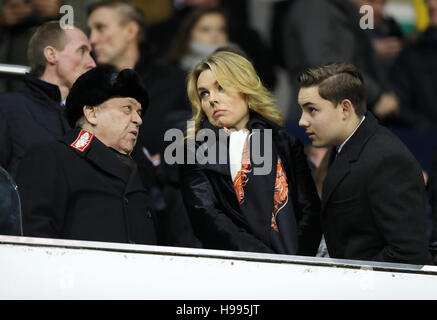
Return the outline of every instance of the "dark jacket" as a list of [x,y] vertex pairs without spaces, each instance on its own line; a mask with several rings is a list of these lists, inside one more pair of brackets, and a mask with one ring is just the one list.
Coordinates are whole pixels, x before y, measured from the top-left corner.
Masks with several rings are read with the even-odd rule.
[[186,121],[191,118],[191,107],[189,103],[186,91],[186,76],[184,71],[175,67],[153,62],[148,62],[146,58],[142,58],[136,65],[135,70],[142,78],[146,86],[149,97],[149,105],[141,127],[139,141],[141,145],[145,146],[152,155],[163,151],[165,147],[164,140],[164,135],[167,130],[173,128],[181,128],[186,125]]
[[15,183],[9,174],[0,166],[0,235],[9,235],[20,236],[22,235],[21,210],[20,197]]
[[16,180],[21,194],[24,232],[26,236],[126,243],[155,244],[156,240],[150,199],[139,177],[136,166],[131,171],[120,160],[117,155],[95,137],[92,140],[90,145],[82,152],[71,146],[80,133],[78,128],[58,141],[41,145],[30,151],[20,164]]
[[428,187],[429,199],[432,211],[432,220],[430,240],[430,251],[433,258],[433,263],[437,266],[437,154],[434,154],[432,162],[432,166],[430,171]]
[[368,112],[366,118],[335,159],[329,168],[323,185],[321,219],[326,242],[330,257],[334,258],[417,264],[427,264],[431,262],[427,247],[425,200],[425,187],[421,169],[417,161],[402,142],[389,131],[380,125],[372,114]]
[[[186,121],[191,118],[191,107],[187,99],[185,80],[185,72],[175,67],[153,62],[152,59],[147,58],[147,48],[141,48],[144,56],[137,64],[135,69],[143,79],[148,91],[149,99],[149,106],[139,133],[139,140],[132,155],[138,165],[139,171],[145,186],[150,189],[155,205],[159,244],[164,245],[187,247],[201,247],[200,243],[195,237],[184,206],[179,188],[179,182],[177,166],[170,166],[165,164],[163,154],[165,146],[164,137],[166,131],[175,128],[183,129],[186,125]],[[155,167],[144,154],[143,147],[152,155],[161,154],[161,165]]]
[[436,88],[437,78],[437,29],[429,29],[423,33],[415,44],[408,47],[402,52],[396,61],[391,74],[391,79],[394,85],[394,89],[400,100],[400,110],[399,119],[397,125],[412,129],[421,130],[437,130],[437,92]]
[[[231,176],[229,164],[197,164],[184,164],[180,166],[182,193],[196,234],[206,248],[269,253],[275,253],[269,236],[270,222],[271,216],[265,216],[264,225],[257,229],[252,226],[251,217],[244,216],[238,202]],[[298,226],[298,234],[299,242],[298,255],[315,255],[321,239],[321,233],[319,217],[320,203],[303,150],[302,144],[296,139],[290,136],[280,127],[255,113],[251,113],[251,119],[247,126],[252,129],[272,129],[274,149],[275,147],[286,171],[287,181]]]
[[61,105],[61,95],[58,87],[40,80],[32,75],[28,74],[25,79],[26,89],[23,93],[10,93],[0,95],[0,163],[14,178],[19,163],[27,151],[33,146],[42,142],[55,141],[63,136],[70,128],[62,113]]

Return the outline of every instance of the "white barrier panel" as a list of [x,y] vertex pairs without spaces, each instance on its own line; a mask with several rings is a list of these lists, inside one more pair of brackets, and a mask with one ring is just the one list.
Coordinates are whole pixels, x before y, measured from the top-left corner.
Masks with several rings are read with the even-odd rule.
[[437,299],[437,269],[432,266],[403,265],[292,256],[196,249],[59,240],[0,236],[0,299],[119,299],[186,300],[272,300],[295,299]]

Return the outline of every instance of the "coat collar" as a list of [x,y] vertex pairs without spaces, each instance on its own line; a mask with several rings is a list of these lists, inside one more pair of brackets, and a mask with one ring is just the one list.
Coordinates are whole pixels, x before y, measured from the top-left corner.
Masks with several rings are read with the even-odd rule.
[[345,155],[349,161],[356,161],[359,157],[361,151],[369,138],[373,135],[376,130],[378,126],[378,122],[371,112],[366,112],[366,118],[361,124],[350,138],[343,147],[341,151],[340,155]]
[[47,98],[55,102],[60,106],[61,100],[61,94],[58,86],[52,84],[41,80],[29,73],[25,75],[25,83],[29,91],[33,93],[33,95],[40,99],[47,101]]
[[108,174],[118,178],[128,185],[127,193],[138,190],[144,190],[144,188],[139,177],[136,165],[132,171],[131,171],[119,160],[113,151],[99,140],[95,135],[91,140],[88,146],[80,150],[72,146],[79,136],[82,129],[78,128],[70,132],[61,139],[61,142],[65,144],[70,148],[71,148],[76,155],[89,161]]
[[[26,96],[38,105],[37,109],[34,107],[34,103],[28,109],[36,121],[49,132],[56,137],[60,135],[59,129],[53,124],[59,122],[63,134],[71,129],[64,115],[63,110],[60,105],[61,103],[61,95],[58,86],[49,83],[41,80],[38,78],[30,74],[26,74],[25,78],[26,90]],[[50,112],[41,112],[41,110],[48,111]]]
[[[201,129],[208,129],[212,130],[217,138],[214,144],[208,144],[208,149],[215,148],[216,152],[216,159],[214,164],[207,163],[202,165],[205,169],[209,170],[214,171],[221,174],[226,176],[230,176],[229,156],[229,152],[227,153],[226,157],[226,164],[220,164],[219,154],[220,150],[225,150],[229,151],[229,135],[223,133],[223,130],[214,126],[209,122],[207,118],[202,119]],[[266,119],[256,112],[250,109],[250,119],[247,125],[249,130],[260,129],[272,129],[273,135],[275,136],[281,128],[281,127],[267,119]],[[196,142],[196,153],[201,145],[206,146],[203,142]],[[227,137],[224,139],[217,139],[220,137],[220,133],[223,137]],[[201,150],[203,155],[203,150]]]
[[358,160],[362,150],[368,141],[374,134],[378,126],[378,120],[369,112],[366,113],[366,118],[344,146],[340,154],[332,159],[332,163],[328,170],[328,172],[323,185],[322,206],[322,214],[333,192],[341,181],[350,171],[351,163],[355,162]]

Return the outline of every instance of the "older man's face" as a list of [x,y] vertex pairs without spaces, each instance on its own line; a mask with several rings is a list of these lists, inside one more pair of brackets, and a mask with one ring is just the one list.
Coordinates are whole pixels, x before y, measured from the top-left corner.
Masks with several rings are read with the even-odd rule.
[[141,115],[142,111],[141,105],[135,98],[111,98],[99,106],[94,107],[95,114],[94,133],[99,140],[103,142],[106,146],[110,147],[123,154],[130,154],[135,146],[139,132],[139,128],[142,123]]

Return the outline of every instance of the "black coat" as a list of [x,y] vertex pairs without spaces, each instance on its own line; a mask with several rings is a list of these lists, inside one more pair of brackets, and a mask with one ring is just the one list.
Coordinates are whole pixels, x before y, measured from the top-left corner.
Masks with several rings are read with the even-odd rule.
[[78,136],[80,130],[76,129],[68,134],[59,141],[41,145],[29,152],[20,165],[17,176],[17,180],[22,200],[23,222],[24,233],[26,236],[126,243],[156,244],[151,202],[138,174],[136,166],[131,172],[120,160],[117,155],[95,137],[83,153],[71,146]]
[[[195,233],[202,242],[205,248],[268,253],[276,253],[266,231],[270,229],[270,216],[265,216],[263,228],[255,229],[247,217],[242,214],[235,192],[230,172],[229,164],[202,164],[180,164],[181,184],[184,201],[192,222]],[[254,113],[251,113],[251,119],[248,124],[249,128],[256,129],[272,129],[274,149],[276,149],[285,169],[293,206],[299,230],[299,242],[298,255],[315,255],[321,239],[321,233],[319,215],[320,203],[301,143],[296,139],[288,135],[282,128]]]
[[20,199],[16,184],[8,173],[0,166],[0,235],[7,235],[22,236],[21,211]]
[[[186,121],[191,118],[191,108],[186,93],[185,72],[175,67],[153,62],[147,56],[147,48],[141,48],[144,55],[134,68],[141,76],[147,88],[149,97],[149,106],[143,119],[143,123],[139,133],[139,140],[132,155],[137,163],[144,185],[150,189],[156,206],[156,218],[159,244],[164,245],[190,247],[201,247],[200,242],[195,238],[184,207],[178,183],[178,173],[177,166],[166,165],[162,156],[166,145],[164,141],[165,132],[170,129],[177,128],[183,129],[186,125]],[[157,168],[148,160],[143,151],[144,146],[151,155],[161,153],[161,164]]]
[[186,76],[185,72],[178,68],[159,63],[147,62],[144,58],[139,61],[135,67],[135,71],[141,76],[146,86],[149,97],[149,105],[144,118],[139,137],[141,145],[145,146],[152,155],[156,153],[163,152],[165,147],[164,138],[166,130],[174,128],[181,128],[186,125],[186,121],[190,119],[191,115],[191,107],[189,103],[186,91]]
[[431,170],[429,176],[429,182],[428,187],[429,199],[432,210],[432,221],[430,241],[430,251],[432,255],[434,264],[437,265],[437,153],[433,157]]
[[341,151],[329,168],[323,185],[321,219],[326,242],[330,257],[335,258],[418,264],[430,264],[430,256],[427,250],[425,199],[425,185],[419,164],[403,143],[389,131],[380,125],[371,113],[367,113],[366,118]]
[[25,79],[26,89],[23,93],[10,93],[0,95],[0,165],[10,173],[14,178],[20,161],[28,150],[33,146],[42,142],[55,141],[63,136],[70,128],[62,113],[61,105],[61,95],[58,87],[40,80],[32,75],[28,74]]

